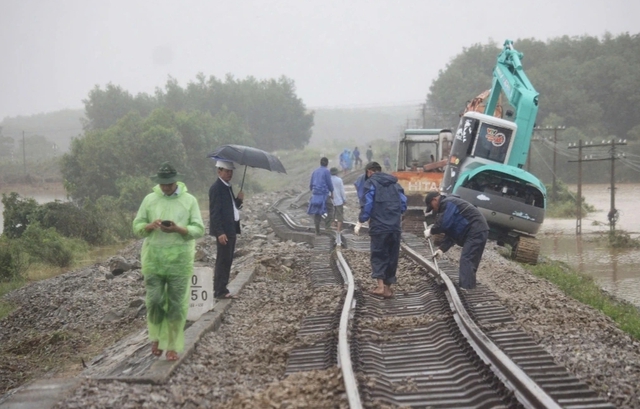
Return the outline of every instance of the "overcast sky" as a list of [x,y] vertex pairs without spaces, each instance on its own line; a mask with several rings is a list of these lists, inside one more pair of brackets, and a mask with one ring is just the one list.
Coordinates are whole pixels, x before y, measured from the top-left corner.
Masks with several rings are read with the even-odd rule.
[[465,47],[493,40],[500,44],[506,39],[529,38],[545,40],[565,35],[569,36],[640,33],[640,0],[527,0],[505,1],[445,0],[174,0],[0,0],[0,117],[32,114],[68,108],[83,108],[82,101],[96,84],[102,87],[111,82],[134,94],[141,92],[151,93],[172,75],[183,87],[200,72],[223,79],[228,72],[239,78],[253,76],[259,79],[287,76],[295,81],[298,95],[308,107],[340,107],[418,103],[424,100],[430,84],[451,59]]

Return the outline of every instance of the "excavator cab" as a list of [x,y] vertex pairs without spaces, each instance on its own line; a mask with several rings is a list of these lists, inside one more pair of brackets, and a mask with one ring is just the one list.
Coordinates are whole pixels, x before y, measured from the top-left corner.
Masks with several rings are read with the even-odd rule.
[[546,190],[543,184],[533,175],[517,166],[509,165],[519,129],[517,123],[471,111],[462,115],[455,137],[450,157],[445,170],[442,186],[442,192],[456,194],[478,208],[487,220],[490,228],[489,237],[502,245],[507,244],[512,248],[512,257],[518,261],[535,264],[539,253],[539,244],[535,237],[543,221],[546,202]]
[[398,178],[399,184],[403,187],[407,200],[408,209],[403,218],[403,230],[422,235],[424,228],[423,223],[425,219],[425,196],[430,191],[439,190],[453,142],[452,132],[448,129],[406,129],[402,134],[398,143],[397,168],[391,173]]
[[397,166],[392,174],[398,178],[400,185],[404,188],[408,201],[409,210],[424,210],[425,205],[424,200],[428,191],[439,189],[454,137],[449,129],[405,129],[398,143]]

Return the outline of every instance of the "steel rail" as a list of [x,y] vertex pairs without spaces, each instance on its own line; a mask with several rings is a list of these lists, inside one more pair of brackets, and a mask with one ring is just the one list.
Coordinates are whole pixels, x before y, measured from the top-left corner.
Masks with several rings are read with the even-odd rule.
[[361,409],[362,405],[357,383],[352,364],[349,337],[349,330],[354,310],[356,306],[356,301],[354,297],[355,289],[355,281],[352,273],[340,250],[340,246],[336,246],[336,254],[338,261],[338,266],[344,278],[346,275],[347,292],[343,306],[339,328],[338,355],[338,364],[342,371],[345,388],[349,403],[350,409]]
[[[494,342],[489,335],[481,330],[466,310],[467,300],[462,301],[455,284],[445,271],[441,270],[438,263],[412,249],[406,242],[401,245],[406,255],[427,269],[440,283],[444,283],[448,291],[444,291],[453,317],[460,332],[478,356],[489,368],[523,408],[561,408],[560,402],[566,399],[569,406],[576,407],[573,392],[559,393],[551,386],[550,392],[557,400],[550,395],[504,352],[499,347],[501,337]],[[342,254],[339,238],[335,249],[334,260],[344,283],[348,284],[339,326],[338,364],[341,368],[345,387],[350,407],[360,409],[362,405],[351,361],[350,332],[356,305],[355,296],[355,287],[352,291],[349,275],[351,271]],[[277,211],[284,221],[297,230],[311,232],[312,228],[298,225],[287,212]],[[600,403],[587,396],[580,401],[586,407],[604,407],[591,405]],[[322,235],[327,236],[337,233],[327,229]],[[297,202],[302,200],[307,193],[296,197]],[[299,209],[301,205],[290,205],[291,209]],[[347,222],[344,225],[348,229],[354,224]],[[549,383],[545,375],[540,381]],[[562,379],[559,385],[564,385],[567,381]],[[534,377],[538,373],[534,367]],[[525,363],[525,367],[534,365]],[[282,202],[278,201],[276,208]]]
[[[476,324],[467,312],[458,294],[455,286],[449,277],[438,268],[437,264],[432,263],[405,243],[401,243],[402,249],[413,259],[441,279],[445,284],[449,294],[450,306],[456,321],[461,331],[471,345],[481,358],[501,380],[515,395],[523,406],[527,408],[544,409],[558,409],[562,407],[550,396],[498,347]],[[432,241],[427,240],[430,246]]]
[[[356,306],[355,293],[355,281],[352,272],[341,251],[341,238],[339,232],[333,232],[325,231],[325,234],[333,235],[336,243],[335,251],[337,260],[336,264],[345,283],[347,283],[347,291],[341,314],[338,339],[338,365],[341,369],[346,394],[347,394],[350,409],[362,409],[362,404],[357,382],[351,359],[351,349],[349,339],[349,331],[353,312]],[[307,232],[310,228],[298,224],[285,212],[277,207],[285,200],[278,200],[271,208],[290,228]],[[301,194],[295,201],[299,200]]]

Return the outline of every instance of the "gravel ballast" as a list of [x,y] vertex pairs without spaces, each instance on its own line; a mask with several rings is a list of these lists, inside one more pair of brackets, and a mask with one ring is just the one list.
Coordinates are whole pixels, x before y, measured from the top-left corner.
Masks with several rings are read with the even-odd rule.
[[[296,333],[304,316],[327,313],[327,306],[334,306],[341,294],[334,288],[312,288],[309,279],[310,260],[313,250],[310,245],[279,240],[265,221],[265,210],[281,195],[269,193],[256,195],[246,202],[243,214],[243,233],[238,245],[239,257],[252,257],[256,276],[233,303],[219,330],[204,335],[193,354],[174,372],[167,384],[160,385],[107,382],[85,379],[58,408],[254,408],[279,407],[348,408],[340,371],[336,368],[284,376],[288,353],[301,342]],[[7,295],[5,299],[20,307],[0,322],[0,340],[3,356],[13,358],[0,363],[0,384],[4,392],[24,382],[26,378],[81,376],[83,361],[90,364],[89,346],[99,341],[106,346],[125,334],[144,327],[144,286],[136,263],[141,243],[137,242],[118,255],[134,268],[114,276],[110,269],[115,259],[85,269],[35,283]],[[570,298],[545,280],[532,275],[519,265],[502,257],[494,244],[488,244],[477,278],[496,293],[524,331],[534,337],[558,362],[619,408],[640,408],[640,343],[618,329],[612,321],[601,313]],[[52,368],[34,369],[33,360],[50,353],[63,355],[71,362],[62,373]],[[209,238],[200,245],[201,260],[212,263],[215,247]],[[453,248],[446,255],[456,264],[459,256],[459,248]],[[367,265],[364,256],[358,263]]]

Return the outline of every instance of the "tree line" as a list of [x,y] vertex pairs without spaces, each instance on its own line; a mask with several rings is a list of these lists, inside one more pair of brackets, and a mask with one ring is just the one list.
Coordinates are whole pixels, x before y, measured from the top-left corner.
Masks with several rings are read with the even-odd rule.
[[[626,149],[631,155],[627,162],[632,167],[637,167],[640,161],[633,162],[635,157],[640,159],[638,145],[640,138],[640,93],[640,34],[633,35],[626,33],[615,37],[608,33],[601,38],[590,36],[569,37],[565,36],[543,41],[532,39],[519,39],[514,41],[514,47],[524,54],[522,61],[524,71],[539,94],[538,126],[565,127],[557,136],[557,147],[565,152],[568,144],[580,141],[594,141],[626,139],[630,144]],[[494,42],[469,46],[450,61],[431,84],[426,101],[431,120],[455,128],[467,102],[491,86],[493,69],[503,45]],[[557,173],[571,177],[567,182],[574,181],[576,165],[568,163],[569,157],[563,156],[558,161]],[[586,171],[587,183],[606,182],[609,173],[600,171],[606,164],[591,166],[598,171],[592,172]],[[546,175],[547,164],[533,151],[531,159],[534,172],[541,171]],[[620,180],[627,181],[637,180],[637,169],[630,169],[619,173]],[[540,133],[538,137],[550,139],[550,133]]]
[[207,78],[202,74],[197,74],[195,81],[189,82],[185,88],[181,87],[176,80],[170,77],[163,89],[157,88],[153,96],[142,92],[134,97],[127,91],[116,85],[108,84],[103,90],[99,85],[89,92],[88,98],[84,100],[86,118],[85,129],[90,130],[106,129],[114,125],[123,117],[133,111],[137,112],[143,117],[147,117],[154,109],[163,108],[173,112],[190,112],[197,111],[215,116],[227,112],[232,112],[240,118],[245,132],[249,134],[255,147],[269,151],[286,147],[295,148],[303,148],[309,141],[313,124],[313,113],[309,113],[301,99],[297,97],[294,81],[284,76],[277,79],[259,80],[251,76],[239,81],[231,75],[227,75],[224,82],[213,76]]
[[[574,137],[595,138],[612,135],[618,138],[640,140],[640,117],[638,113],[640,82],[640,35],[623,34],[616,37],[607,34],[601,39],[589,36],[573,37],[564,36],[545,42],[533,39],[519,39],[514,41],[515,48],[524,54],[522,61],[525,72],[540,95],[539,102],[538,125],[547,125],[547,121],[551,120],[576,131]],[[497,56],[503,47],[494,42],[487,44],[477,44],[465,49],[440,71],[437,79],[431,84],[427,98],[427,105],[451,123],[457,124],[457,117],[464,109],[465,103],[490,87]]]
[[314,116],[297,96],[294,82],[286,77],[258,81],[252,76],[240,81],[228,75],[224,81],[200,74],[183,88],[172,78],[152,95],[142,93],[135,96],[118,86],[109,83],[104,89],[97,85],[84,101],[85,109],[84,135],[72,141],[70,151],[62,157],[61,166],[67,191],[76,201],[96,200],[103,194],[126,200],[129,208],[132,204],[125,196],[146,185],[149,177],[163,161],[170,160],[176,168],[186,175],[185,180],[192,189],[205,189],[211,179],[211,160],[205,156],[220,145],[233,143],[252,146],[269,151],[280,149],[302,148],[309,143]]

